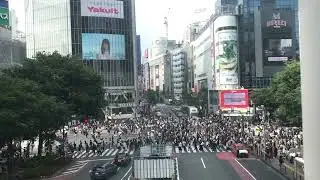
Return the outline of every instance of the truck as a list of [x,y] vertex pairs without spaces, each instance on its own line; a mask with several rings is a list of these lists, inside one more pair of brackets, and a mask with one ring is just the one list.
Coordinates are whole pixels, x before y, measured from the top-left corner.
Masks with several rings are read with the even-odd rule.
[[150,180],[154,179],[154,180],[158,179],[169,180],[177,180],[177,171],[178,173],[177,164],[177,159],[174,151],[172,145],[151,144],[153,145],[144,146],[140,148],[137,155],[133,158],[132,173],[132,180],[143,180],[147,179]]

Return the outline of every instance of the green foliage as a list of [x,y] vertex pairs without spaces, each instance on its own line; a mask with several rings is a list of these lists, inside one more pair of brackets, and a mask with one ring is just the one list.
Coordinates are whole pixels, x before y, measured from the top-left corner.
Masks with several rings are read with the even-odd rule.
[[101,77],[91,68],[83,64],[81,60],[66,56],[62,56],[56,52],[51,54],[38,53],[35,59],[27,59],[23,64],[22,68],[17,67],[7,72],[13,76],[27,78],[40,84],[43,92],[51,96],[55,96],[59,102],[67,104],[69,106],[70,114],[85,115],[89,115],[96,116],[99,112],[101,108],[106,106],[106,102],[104,96],[103,82]]
[[269,108],[270,111],[275,113],[276,116],[283,124],[297,126],[301,126],[302,120],[301,116],[302,112],[301,105],[301,93],[300,70],[300,63],[297,61],[293,61],[287,64],[287,65],[281,72],[277,73],[273,79],[269,88],[256,91],[255,93],[256,103],[259,105],[264,105]]
[[[40,53],[33,59],[26,59],[23,63],[23,67],[16,67],[6,70],[0,76],[0,107],[0,142],[12,143],[12,140],[19,140],[26,137],[31,138],[38,136],[40,142],[46,138],[51,138],[53,133],[64,125],[70,120],[72,115],[76,115],[80,116],[87,115],[95,117],[101,113],[101,109],[107,105],[104,96],[103,82],[101,77],[91,68],[83,64],[82,60],[67,56],[62,56],[56,52],[51,54]],[[39,142],[39,154],[42,148]]]
[[158,92],[154,91],[149,89],[147,92],[146,97],[149,103],[154,104],[155,104],[159,101],[159,97]]

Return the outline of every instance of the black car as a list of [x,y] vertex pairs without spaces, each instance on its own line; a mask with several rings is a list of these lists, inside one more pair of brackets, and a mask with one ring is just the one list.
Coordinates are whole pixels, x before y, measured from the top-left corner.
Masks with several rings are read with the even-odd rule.
[[128,166],[130,164],[131,160],[131,158],[128,153],[118,153],[115,157],[113,161],[113,163],[119,166]]
[[92,170],[89,171],[89,172],[91,180],[103,180],[107,179],[113,175],[117,173],[118,169],[118,166],[116,164],[112,163],[108,163],[104,164],[95,166]]

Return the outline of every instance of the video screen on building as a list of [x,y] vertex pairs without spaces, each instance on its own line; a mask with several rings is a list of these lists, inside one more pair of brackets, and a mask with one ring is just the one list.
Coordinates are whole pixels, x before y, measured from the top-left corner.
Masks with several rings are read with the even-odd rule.
[[221,108],[247,108],[249,105],[248,89],[242,89],[240,90],[224,90],[220,91],[220,104]]
[[123,19],[124,17],[123,1],[113,0],[81,0],[81,16],[87,16],[100,17],[119,18]]
[[82,33],[82,58],[85,60],[125,60],[126,56],[125,55],[125,35],[109,34],[85,33]]
[[293,51],[292,48],[292,39],[265,39],[264,42],[264,56],[268,62],[281,62],[288,61],[292,56]]

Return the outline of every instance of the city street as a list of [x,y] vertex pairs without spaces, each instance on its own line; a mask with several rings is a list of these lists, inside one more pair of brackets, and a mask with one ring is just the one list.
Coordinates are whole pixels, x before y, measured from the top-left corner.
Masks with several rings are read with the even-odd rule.
[[197,179],[206,180],[212,180],[213,178],[221,180],[281,180],[285,180],[285,178],[271,168],[260,161],[256,159],[252,158],[248,159],[235,159],[231,153],[227,152],[220,153],[213,153],[183,154],[179,154],[178,158],[179,178],[181,180],[193,180]]
[[287,179],[273,169],[259,160],[257,159],[241,159],[237,161],[240,162],[244,168],[246,168],[256,179],[257,180],[285,180]]
[[178,159],[178,163],[180,180],[210,180],[214,179],[225,180],[241,180],[239,176],[233,169],[230,165],[228,161],[220,160],[216,157],[216,153],[202,153],[200,154],[183,154],[179,155]]
[[[74,172],[69,174],[67,173],[62,172],[62,174],[54,178],[49,179],[52,180],[90,180],[90,178],[89,171],[95,166],[101,164],[107,163],[113,160],[110,158],[108,159],[95,160],[79,161],[74,163],[69,169],[78,164],[82,164],[79,169],[75,170],[74,171]],[[131,163],[126,167],[119,167],[118,170],[117,174],[109,178],[109,180],[126,180],[130,179],[131,175],[131,171],[132,163]],[[68,170],[67,168],[66,171]]]

